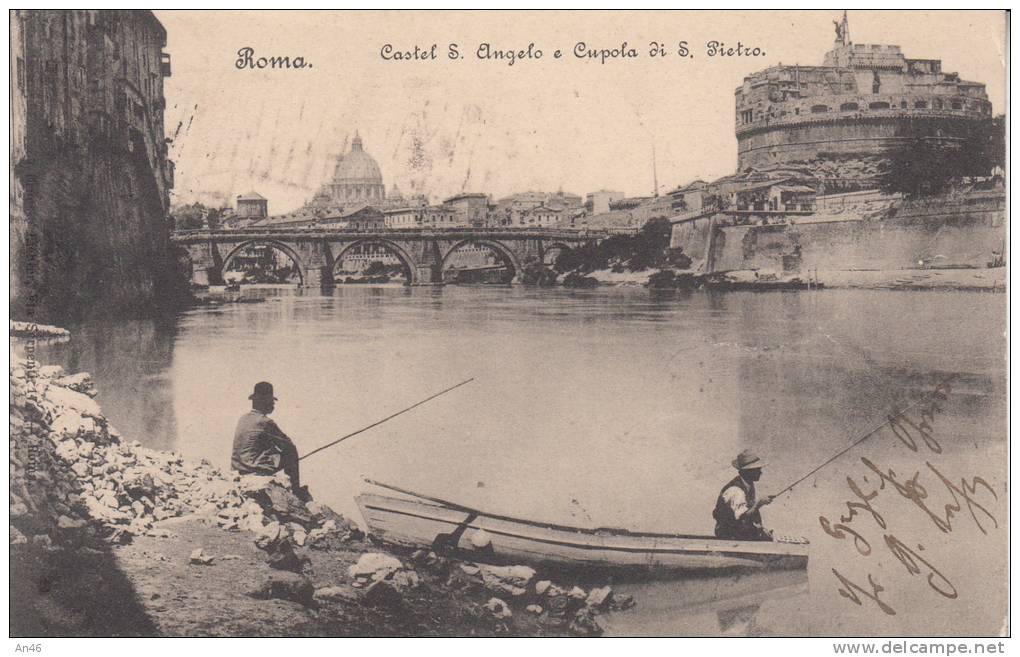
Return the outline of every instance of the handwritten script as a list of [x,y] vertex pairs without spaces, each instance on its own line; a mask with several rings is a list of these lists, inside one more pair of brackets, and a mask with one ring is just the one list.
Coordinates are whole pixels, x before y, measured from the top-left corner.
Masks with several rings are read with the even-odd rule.
[[[859,459],[868,471],[859,480],[847,475],[846,482],[852,497],[845,502],[846,510],[834,521],[824,515],[819,517],[820,526],[831,538],[850,542],[859,557],[870,558],[877,549],[891,555],[911,577],[922,576],[933,593],[949,599],[957,599],[958,591],[948,577],[923,555],[924,545],[897,536],[875,503],[881,497],[884,502],[894,493],[909,502],[919,515],[940,532],[947,534],[953,532],[955,516],[965,509],[977,528],[985,535],[999,524],[988,507],[998,497],[986,480],[977,476],[956,478],[947,475],[936,460],[943,450],[935,435],[936,418],[951,391],[949,381],[938,385],[922,405],[889,416],[883,426],[901,443],[917,456],[917,468],[910,476],[902,475],[863,456]],[[842,597],[859,606],[867,599],[889,616],[897,612],[882,596],[885,587],[869,572],[866,586],[853,582],[833,567],[832,571],[839,583],[837,590]],[[882,534],[879,542],[870,537],[876,533]]]

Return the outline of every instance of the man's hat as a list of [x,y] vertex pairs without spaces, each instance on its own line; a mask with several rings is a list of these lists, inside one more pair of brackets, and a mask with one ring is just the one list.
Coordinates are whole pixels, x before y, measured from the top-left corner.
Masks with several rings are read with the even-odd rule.
[[733,467],[739,470],[750,469],[761,469],[765,463],[753,452],[750,450],[743,450],[732,463]]
[[278,400],[274,395],[273,384],[263,381],[255,384],[253,393],[249,397],[249,399],[262,398],[271,398],[274,400]]

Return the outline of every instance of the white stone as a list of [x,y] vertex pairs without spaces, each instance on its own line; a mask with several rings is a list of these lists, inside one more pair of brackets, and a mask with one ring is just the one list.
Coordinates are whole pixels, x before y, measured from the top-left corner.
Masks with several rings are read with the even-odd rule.
[[83,419],[81,414],[74,410],[67,410],[55,418],[50,427],[50,434],[56,440],[63,440],[77,437],[82,432],[83,424]]
[[76,443],[73,439],[65,439],[56,446],[55,453],[58,457],[67,462],[72,463],[78,461],[78,451]]
[[518,597],[522,596],[527,592],[527,588],[537,574],[535,570],[527,566],[518,565],[514,566],[493,566],[480,563],[479,567],[484,586],[492,591]]
[[483,607],[490,612],[496,619],[505,620],[512,618],[512,612],[507,604],[501,599],[493,597]]
[[587,598],[587,594],[584,590],[579,587],[575,586],[571,590],[567,592],[568,597],[572,598],[576,600],[584,600]]
[[585,602],[586,606],[598,609],[602,608],[607,602],[612,594],[612,589],[608,586],[598,588],[594,588],[589,592]]
[[103,418],[100,407],[97,402],[86,395],[68,389],[50,385],[45,391],[45,399],[56,407],[59,412],[73,410],[79,414],[99,419]]
[[58,365],[47,365],[39,368],[38,373],[41,378],[55,378],[64,376],[64,371],[62,367]]
[[375,579],[377,573],[383,572],[385,578],[385,575],[403,568],[403,564],[397,559],[391,556],[380,553],[366,553],[361,555],[357,563],[349,567],[348,572],[349,576],[353,579],[361,577]]

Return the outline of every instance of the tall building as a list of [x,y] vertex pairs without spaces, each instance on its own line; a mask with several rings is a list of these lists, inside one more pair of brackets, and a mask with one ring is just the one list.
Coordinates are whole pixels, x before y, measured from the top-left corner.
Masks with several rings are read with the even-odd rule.
[[[858,158],[879,158],[898,141],[921,130],[926,137],[948,141],[961,140],[969,123],[991,117],[992,108],[982,83],[961,80],[957,73],[943,72],[940,59],[907,59],[896,45],[852,44],[846,15],[836,26],[836,42],[820,66],[776,66],[748,75],[735,93],[738,171],[803,162],[837,163]],[[877,166],[873,161],[872,166],[851,166],[849,176],[873,174]]]
[[10,88],[9,133],[10,148],[9,195],[10,258],[9,263],[10,285],[10,301],[14,303],[17,292],[24,287],[26,237],[27,227],[24,204],[25,200],[24,187],[20,176],[16,174],[16,166],[24,160],[26,155],[27,110],[26,79],[26,55],[24,39],[24,10],[9,10],[10,36],[9,84]]
[[110,309],[137,314],[173,298],[176,263],[170,252],[168,216],[169,192],[173,185],[173,171],[164,130],[163,79],[170,75],[170,56],[162,51],[167,41],[166,31],[150,10],[25,10],[11,13],[12,29],[19,33],[18,54],[12,39],[12,85],[17,85],[12,120],[24,95],[23,147],[12,148],[12,170],[25,191],[23,229],[28,240],[39,248],[25,249],[32,261],[18,265],[33,278],[12,295],[16,312],[27,313],[26,297],[41,314],[69,316]]

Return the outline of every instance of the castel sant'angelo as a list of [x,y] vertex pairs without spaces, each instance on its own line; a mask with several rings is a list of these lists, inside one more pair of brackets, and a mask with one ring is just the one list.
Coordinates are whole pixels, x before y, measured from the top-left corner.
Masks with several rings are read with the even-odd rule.
[[959,139],[967,123],[990,118],[992,110],[982,83],[961,80],[957,73],[943,72],[940,59],[907,59],[896,45],[876,45],[851,43],[846,15],[836,23],[836,41],[832,50],[825,54],[823,66],[774,66],[747,76],[735,92],[738,171],[822,160],[835,161],[878,158],[907,134],[950,140]]

